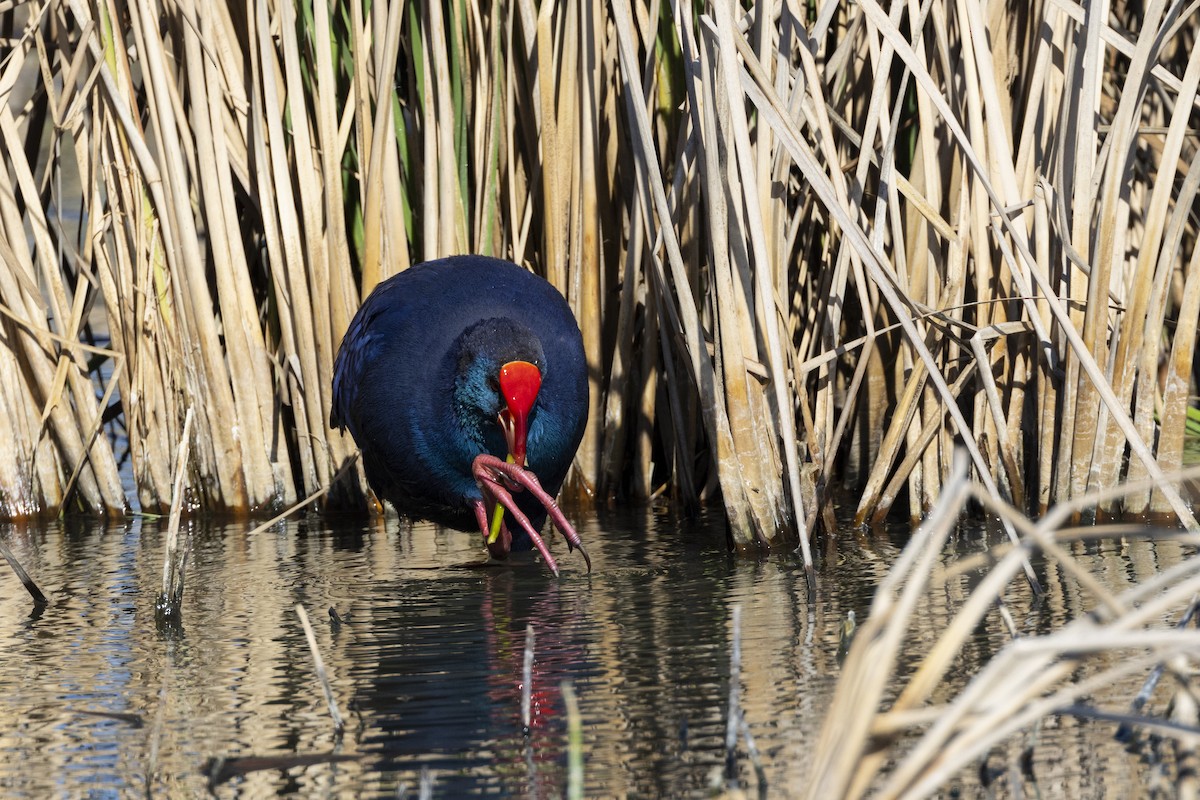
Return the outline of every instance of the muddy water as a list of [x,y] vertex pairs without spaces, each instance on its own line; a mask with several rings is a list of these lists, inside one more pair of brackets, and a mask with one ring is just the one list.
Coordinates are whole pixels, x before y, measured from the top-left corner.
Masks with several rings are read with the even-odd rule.
[[[722,778],[732,603],[743,607],[742,705],[764,763],[767,796],[790,797],[800,792],[838,667],[839,630],[848,610],[865,618],[873,589],[902,546],[905,531],[871,537],[847,534],[821,558],[819,597],[809,604],[798,558],[782,555],[759,561],[730,558],[718,519],[687,521],[643,513],[578,518],[595,566],[590,576],[559,541],[552,545],[564,574],[557,581],[530,559],[487,566],[474,536],[420,526],[402,531],[396,519],[371,523],[292,522],[249,538],[244,526],[195,527],[180,628],[161,628],[155,622],[154,601],[161,579],[163,545],[156,523],[138,520],[106,529],[72,521],[40,528],[0,527],[0,533],[51,597],[50,606],[36,613],[24,589],[6,569],[0,571],[0,791],[3,797],[193,797],[213,789],[217,797],[414,797],[426,768],[436,797],[561,796],[566,779],[566,718],[559,684],[571,680],[581,701],[587,797],[700,797]],[[1038,732],[1034,771],[1041,792],[1086,797],[1142,784],[1139,764],[1112,740],[1112,725],[1052,718]],[[1169,545],[1113,543],[1082,554],[1118,589],[1179,556]],[[1050,575],[1048,601],[1035,606],[1017,590],[1008,600],[1022,627],[1033,630],[1054,626],[1088,607]],[[340,741],[335,735],[294,606],[307,608],[347,726]],[[536,628],[532,726],[525,736],[519,708],[526,625]],[[966,575],[923,611],[930,637],[936,634],[977,577]],[[982,626],[963,658],[963,675],[1007,640],[997,620]],[[964,531],[951,546],[958,554],[983,548],[985,534]],[[969,797],[977,793],[980,770],[971,770],[951,787]],[[738,780],[756,795],[759,784],[743,752]],[[297,763],[270,759],[323,759],[330,753],[355,757],[334,763]],[[991,766],[1006,770],[1011,757],[1002,753]],[[1135,687],[1113,687],[1119,698],[1131,697]]]

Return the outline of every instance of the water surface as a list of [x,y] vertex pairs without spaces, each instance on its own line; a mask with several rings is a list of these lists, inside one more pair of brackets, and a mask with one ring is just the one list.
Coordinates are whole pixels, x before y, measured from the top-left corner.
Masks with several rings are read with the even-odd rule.
[[[571,680],[581,701],[587,797],[702,797],[722,778],[733,603],[742,605],[742,705],[764,762],[767,797],[799,794],[838,670],[839,631],[849,610],[864,620],[874,588],[903,545],[906,530],[872,536],[846,533],[821,553],[819,592],[809,603],[799,557],[735,558],[726,553],[723,523],[714,516],[688,521],[646,512],[574,516],[595,565],[590,576],[559,539],[552,544],[563,575],[557,580],[528,556],[503,565],[488,565],[476,536],[387,521],[293,522],[247,537],[248,525],[195,525],[180,628],[156,625],[154,603],[161,582],[163,543],[157,523],[138,520],[107,528],[74,520],[38,528],[0,526],[1,535],[52,599],[40,613],[8,570],[0,573],[0,790],[4,797],[204,797],[222,762],[227,768],[211,788],[217,797],[415,797],[423,768],[431,771],[435,797],[560,797],[566,780],[566,719],[559,685]],[[1112,740],[1112,725],[1052,718],[1039,732],[1034,773],[1047,796],[1138,785],[1139,764]],[[1118,590],[1179,556],[1171,545],[1133,542],[1096,546],[1082,553]],[[1087,611],[1087,601],[1050,575],[1048,601],[1036,606],[1015,587],[1009,603],[1021,626],[1035,632]],[[333,730],[295,605],[306,607],[348,728],[340,741]],[[937,634],[978,576],[965,575],[921,612],[929,638]],[[536,634],[532,729],[523,733],[520,706],[523,645],[529,623]],[[963,676],[1008,640],[997,619],[982,626],[962,658]],[[355,760],[246,771],[246,757],[322,757],[333,752]],[[986,535],[967,531],[955,538],[947,555],[983,549]],[[974,795],[981,771],[972,769],[947,791]],[[754,794],[760,789],[743,748],[738,780]],[[923,652],[919,630],[902,670]],[[1114,688],[1130,698],[1137,686]]]

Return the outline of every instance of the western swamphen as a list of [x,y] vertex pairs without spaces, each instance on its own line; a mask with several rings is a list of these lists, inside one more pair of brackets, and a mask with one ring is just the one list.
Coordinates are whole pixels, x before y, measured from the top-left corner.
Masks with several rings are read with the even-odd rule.
[[580,330],[565,300],[548,282],[508,261],[478,256],[455,256],[417,265],[380,283],[361,306],[343,338],[334,366],[331,426],[348,429],[361,450],[367,479],[377,496],[390,502],[402,515],[462,530],[480,529],[492,556],[503,559],[511,551],[536,547],[555,575],[558,567],[538,533],[548,514],[572,548],[578,547],[591,567],[578,536],[554,501],[581,439],[588,414],[587,369]]

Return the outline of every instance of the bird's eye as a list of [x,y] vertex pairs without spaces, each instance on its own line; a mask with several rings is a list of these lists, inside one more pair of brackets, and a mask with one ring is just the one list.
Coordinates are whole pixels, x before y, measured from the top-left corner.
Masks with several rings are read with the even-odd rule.
[[487,384],[490,389],[494,391],[498,394],[500,390],[499,383],[497,377],[493,376],[489,376],[487,379]]

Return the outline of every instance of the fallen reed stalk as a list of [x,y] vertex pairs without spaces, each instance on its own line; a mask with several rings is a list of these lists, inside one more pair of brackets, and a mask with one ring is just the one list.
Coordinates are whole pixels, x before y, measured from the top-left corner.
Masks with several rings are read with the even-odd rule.
[[46,596],[24,568],[6,543],[0,540],[0,553],[7,562],[29,593],[37,607],[43,607],[49,602]]
[[[1150,700],[1156,687],[1161,679],[1166,669],[1166,664],[1160,663],[1152,669],[1130,705],[1129,715],[1139,715]],[[1176,628],[1182,629],[1190,624],[1197,611],[1200,610],[1200,597],[1193,597],[1192,601],[1176,625]],[[1131,739],[1134,726],[1128,722],[1122,722],[1113,736],[1119,741],[1125,742]]]
[[309,648],[313,658],[315,674],[321,686],[335,729],[336,736],[340,739],[345,729],[345,723],[340,711],[329,680],[327,672],[316,641],[314,632],[305,609],[302,604],[296,604],[295,610],[302,625]]
[[343,479],[356,465],[358,460],[358,454],[356,453],[345,461],[331,480],[331,484],[325,486],[289,507],[273,517],[250,530],[246,535],[252,537],[261,533],[325,496],[338,481]]
[[[1114,488],[1054,509],[1034,524],[1010,507],[992,505],[994,512],[1008,516],[1020,534],[1020,545],[995,553],[985,571],[916,666],[897,675],[897,661],[923,593],[937,591],[962,570],[937,564],[946,538],[967,499],[991,498],[987,490],[968,482],[965,458],[945,485],[949,488],[878,588],[868,618],[858,626],[818,743],[810,797],[925,797],[1008,737],[1052,714],[1090,716],[1149,726],[1170,736],[1190,736],[1194,730],[1085,705],[1084,699],[1126,677],[1144,673],[1200,645],[1200,631],[1161,625],[1164,614],[1188,608],[1200,587],[1200,559],[1193,555],[1119,593],[1112,593],[1061,545],[1072,537],[1069,530],[1060,542],[1058,526],[1078,512],[1078,505],[1101,502]],[[934,694],[985,616],[997,609],[1024,559],[1038,551],[1089,601],[1090,608],[1058,629],[1039,636],[1018,636],[1010,623],[1013,640],[997,652],[953,697],[934,703]],[[1101,527],[1085,532],[1093,538],[1105,534]]]

